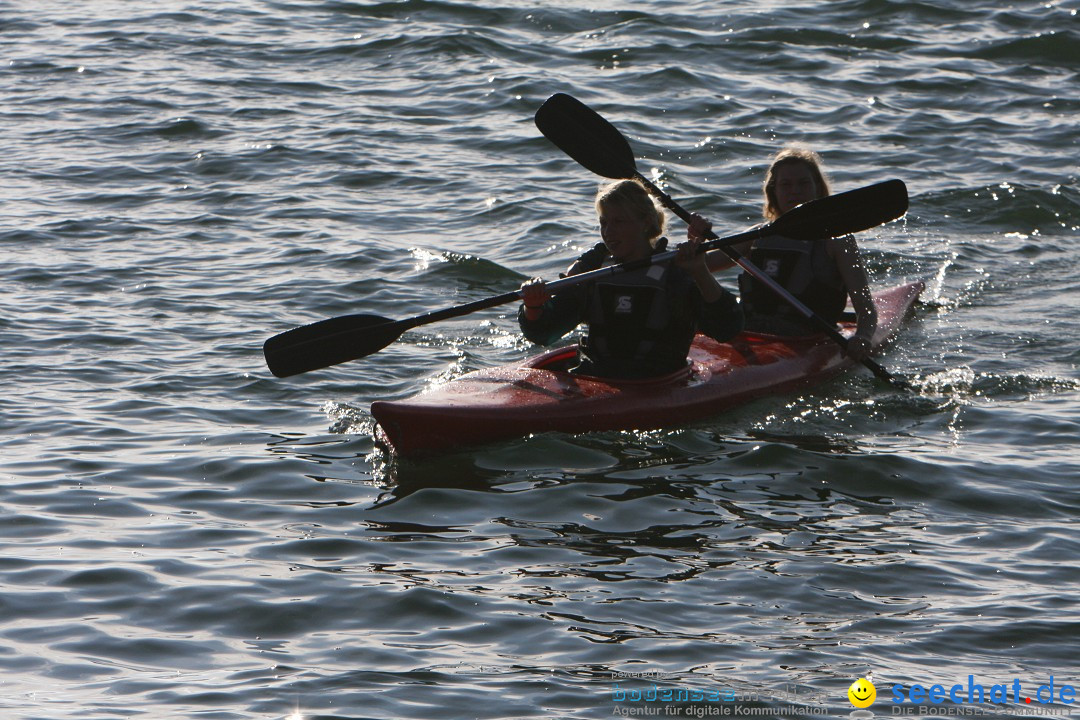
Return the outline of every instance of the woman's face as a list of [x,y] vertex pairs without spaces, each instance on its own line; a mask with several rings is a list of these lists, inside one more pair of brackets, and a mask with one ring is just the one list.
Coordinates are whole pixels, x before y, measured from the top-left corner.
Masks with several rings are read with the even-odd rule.
[[802,162],[785,163],[775,170],[775,195],[777,208],[782,215],[797,206],[818,198],[820,191],[809,166]]
[[649,257],[653,249],[646,237],[646,226],[642,220],[621,206],[613,205],[601,206],[599,218],[601,236],[609,252],[616,261],[623,262]]

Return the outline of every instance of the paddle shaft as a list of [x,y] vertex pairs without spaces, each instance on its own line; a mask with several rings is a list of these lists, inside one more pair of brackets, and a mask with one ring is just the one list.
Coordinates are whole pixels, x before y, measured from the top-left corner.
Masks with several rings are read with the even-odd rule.
[[[520,289],[499,295],[397,321],[375,315],[352,315],[333,318],[290,330],[265,341],[264,352],[268,366],[276,376],[284,377],[330,366],[367,356],[384,348],[409,329],[508,303],[522,298]],[[899,180],[883,183],[812,201],[790,211],[771,223],[724,238],[708,233],[710,239],[698,246],[699,253],[720,248],[733,260],[814,321],[826,334],[845,347],[847,340],[831,325],[818,318],[782,288],[729,246],[750,242],[773,234],[808,240],[854,232],[884,221],[876,212],[865,213],[865,208],[884,204],[890,217],[898,216],[906,207],[906,191]],[[577,274],[549,283],[548,290],[552,292],[612,275],[671,261],[679,251],[665,251],[638,260],[609,265],[590,272]],[[689,221],[691,216],[673,200],[632,168],[626,173],[638,180],[680,218]],[[866,365],[880,377],[888,380],[887,373],[870,360]]]
[[[789,304],[847,352],[849,339],[840,333],[834,324],[827,321],[808,307],[747,259],[729,243],[723,243],[707,249],[720,249],[734,262]],[[689,225],[693,216],[672,198],[635,169],[635,178],[666,207]],[[860,361],[879,378],[901,389],[911,389],[909,384],[897,378],[870,357],[865,357]],[[709,241],[717,239],[716,235],[710,230],[705,234]]]
[[[731,245],[749,242],[776,233],[771,224],[722,238],[709,230],[708,240],[697,247],[699,253],[718,249],[724,251],[735,262],[794,304],[799,311],[810,318],[815,318],[839,337],[842,341],[847,342],[835,329],[791,295],[768,276],[738,253]],[[515,301],[523,297],[520,289],[495,296],[397,321],[392,324],[402,332],[409,329],[443,320],[462,316]],[[552,293],[574,286],[594,281],[600,278],[667,262],[674,259],[678,251],[672,250],[654,254],[646,258],[614,264],[590,271],[572,275],[547,283],[546,287]],[[657,187],[642,177],[642,181],[650,192],[654,192],[666,199],[665,205],[688,223],[691,216]]]
[[477,311],[486,309],[509,303],[519,299],[521,295],[520,291],[509,292],[468,303],[427,313],[395,322],[400,327],[401,332],[416,327],[456,317],[467,315]]
[[[600,278],[671,261],[677,254],[676,250],[657,253],[642,259],[614,264],[590,271],[572,275],[547,283],[546,287],[552,293],[577,285],[594,281]],[[494,307],[512,302],[521,298],[523,294],[519,289],[495,296],[397,321],[395,323],[402,331],[443,320],[466,315],[477,311]],[[698,249],[698,253],[717,249],[735,251],[727,245],[746,243],[770,234],[771,226],[764,226],[760,228],[725,237],[720,237],[710,231],[711,236],[707,242],[701,244]]]
[[[523,297],[520,289],[498,295],[396,321],[375,315],[351,315],[332,318],[293,329],[270,338],[264,344],[264,355],[270,371],[278,377],[286,377],[358,359],[379,351],[396,340],[407,330],[439,321],[462,316],[515,301]],[[548,289],[553,292],[608,276],[672,260],[678,251],[666,251],[640,260],[606,266],[590,272],[573,275],[548,283]],[[718,248],[725,244],[749,241],[770,233],[773,228],[769,225],[726,238],[717,238],[698,247],[700,251]]]

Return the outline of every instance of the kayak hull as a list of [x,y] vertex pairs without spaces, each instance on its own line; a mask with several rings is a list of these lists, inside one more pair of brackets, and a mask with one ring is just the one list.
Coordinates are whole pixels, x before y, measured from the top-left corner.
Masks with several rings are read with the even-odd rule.
[[[713,415],[759,397],[791,391],[829,379],[853,365],[836,344],[825,336],[790,338],[747,332],[724,344],[698,334],[690,350],[686,369],[660,378],[633,381],[613,380],[572,374],[563,369],[576,356],[576,347],[557,348],[514,365],[472,372],[406,400],[373,402],[370,410],[378,423],[379,440],[400,456],[439,452],[549,431],[572,433],[610,430],[646,430],[677,426]],[[879,323],[872,343],[876,350],[887,343],[924,287],[916,281],[874,294]],[[844,334],[853,333],[853,323],[842,326]]]

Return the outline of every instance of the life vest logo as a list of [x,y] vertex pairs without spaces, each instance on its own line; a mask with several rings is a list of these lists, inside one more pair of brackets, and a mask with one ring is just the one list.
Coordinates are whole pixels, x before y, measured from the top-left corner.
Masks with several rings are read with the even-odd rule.
[[848,690],[848,697],[853,706],[860,708],[866,708],[873,704],[876,698],[876,689],[872,682],[867,678],[860,678],[851,684]]
[[633,300],[631,295],[621,295],[616,300],[616,305],[613,312],[620,314],[628,314],[633,312]]

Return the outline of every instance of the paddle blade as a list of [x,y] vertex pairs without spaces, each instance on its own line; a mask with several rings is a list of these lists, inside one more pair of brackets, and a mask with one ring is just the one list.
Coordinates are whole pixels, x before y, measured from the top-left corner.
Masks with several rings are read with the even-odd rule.
[[282,378],[332,366],[367,356],[380,350],[395,341],[407,328],[403,323],[376,315],[358,314],[337,317],[298,327],[270,338],[264,344],[264,356],[268,367],[275,376]]
[[902,217],[908,210],[908,196],[905,184],[899,178],[814,200],[790,210],[767,227],[769,234],[778,234],[795,239],[814,240],[826,237],[837,237],[862,231]]
[[591,172],[612,179],[626,179],[635,177],[637,173],[636,165],[630,145],[623,135],[604,118],[580,101],[565,93],[557,93],[549,98],[537,111],[534,120],[541,133],[568,155]]

